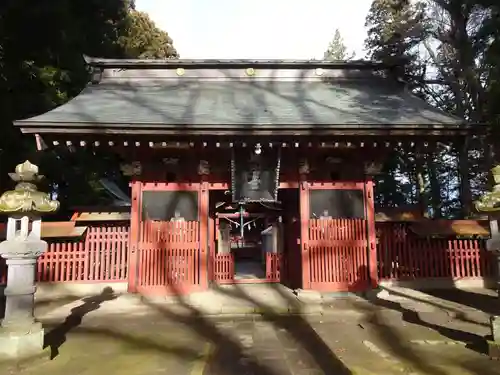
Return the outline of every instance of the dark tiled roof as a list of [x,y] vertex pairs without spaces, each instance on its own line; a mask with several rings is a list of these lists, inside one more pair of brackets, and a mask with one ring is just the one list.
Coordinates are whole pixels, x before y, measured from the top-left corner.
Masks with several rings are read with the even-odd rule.
[[415,127],[453,127],[461,125],[461,120],[435,109],[410,93],[401,84],[374,71],[361,66],[336,66],[320,68],[304,64],[300,66],[277,64],[273,66],[268,64],[260,69],[258,65],[253,72],[241,66],[218,64],[212,66],[198,65],[174,65],[116,68],[105,67],[99,83],[90,84],[78,96],[67,103],[47,113],[16,123],[22,127],[51,126],[65,128],[85,125],[105,128],[116,126],[190,126],[227,128],[242,127],[310,127],[380,127],[402,126]]

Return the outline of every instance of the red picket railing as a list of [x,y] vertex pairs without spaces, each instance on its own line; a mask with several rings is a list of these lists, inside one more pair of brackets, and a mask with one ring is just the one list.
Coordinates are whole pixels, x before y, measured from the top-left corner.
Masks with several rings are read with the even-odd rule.
[[282,258],[282,254],[276,253],[266,252],[266,280],[272,282],[281,282]]
[[214,264],[213,268],[214,272],[214,278],[216,282],[221,284],[228,283],[232,283],[234,280],[235,272],[234,257],[232,253],[221,253],[215,255],[214,260]]
[[309,269],[311,289],[340,290],[353,291],[362,290],[369,287],[368,268],[368,255],[367,251],[368,245],[366,219],[311,219],[309,223],[308,255],[309,259]]
[[200,250],[199,233],[199,222],[195,221],[178,222],[161,222],[147,221],[142,224],[140,232],[138,270],[138,287],[140,291],[147,292],[158,290],[160,292],[166,287],[174,286],[184,289],[189,289],[200,285],[199,254]]
[[[379,280],[413,280],[429,278],[439,278],[456,279],[490,277],[494,275],[494,263],[492,255],[485,248],[485,241],[480,239],[436,238],[425,238],[418,236],[409,230],[409,224],[390,222],[376,224],[378,241],[377,246],[378,272]],[[36,279],[40,282],[124,282],[128,280],[129,226],[117,227],[104,225],[99,227],[89,227],[81,240],[49,240],[49,249],[37,260]],[[366,267],[368,261],[367,254],[366,221],[361,219],[310,220],[308,250],[310,279],[312,289],[341,289],[356,290],[368,287]],[[167,222],[159,223],[147,222],[141,229],[138,259],[138,286],[144,288],[161,287],[180,283],[190,289],[200,284],[199,222]],[[234,260],[232,254],[216,254],[212,260],[214,281],[221,283],[234,283]],[[289,255],[266,253],[266,280],[279,281],[283,279]],[[0,259],[0,283],[5,284],[7,270],[4,259]]]
[[411,232],[407,223],[393,223],[377,223],[377,232],[378,242],[377,246],[378,272],[380,280],[409,280],[429,278],[443,278],[454,279],[488,277],[493,274],[492,260],[491,255],[485,248],[485,241],[481,239],[433,238],[420,237]]
[[[41,282],[103,282],[126,281],[128,277],[128,249],[129,227],[108,227],[89,227],[84,237],[78,240],[48,240],[49,246],[47,250],[38,260],[36,268],[36,281]],[[1,259],[0,274],[0,283],[6,284],[7,270],[4,259]]]

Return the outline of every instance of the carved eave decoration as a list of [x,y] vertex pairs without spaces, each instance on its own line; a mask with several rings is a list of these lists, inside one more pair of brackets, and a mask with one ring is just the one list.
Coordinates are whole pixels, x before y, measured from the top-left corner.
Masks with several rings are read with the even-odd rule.
[[198,165],[198,175],[205,176],[209,175],[210,173],[210,165],[208,161],[206,160],[200,160],[199,164]]
[[142,166],[140,162],[136,161],[133,162],[129,164],[122,164],[120,165],[120,169],[122,172],[124,176],[137,176],[141,174],[142,172]]
[[495,167],[491,170],[494,179],[495,185],[492,191],[484,194],[478,201],[474,202],[474,206],[478,212],[482,212],[490,214],[496,213],[500,213],[500,165]]
[[17,184],[14,189],[6,192],[0,196],[0,213],[12,214],[21,213],[50,213],[59,210],[59,201],[51,199],[49,194],[38,191],[36,184],[45,177],[38,174],[38,167],[26,160],[25,162],[16,166],[15,173],[8,174]]
[[168,167],[169,166],[173,166],[177,167],[179,164],[179,158],[163,158],[162,161],[164,165]]
[[382,163],[378,162],[366,162],[364,165],[364,169],[366,174],[372,176],[380,175],[382,173],[383,165]]
[[310,168],[309,163],[307,158],[304,158],[299,161],[299,174],[306,175],[310,173]]

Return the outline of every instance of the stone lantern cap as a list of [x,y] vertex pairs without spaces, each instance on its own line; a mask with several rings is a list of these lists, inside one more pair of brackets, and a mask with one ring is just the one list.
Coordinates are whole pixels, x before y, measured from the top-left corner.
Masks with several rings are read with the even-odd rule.
[[36,184],[45,177],[38,174],[39,170],[37,166],[26,160],[25,162],[16,166],[14,173],[9,173],[10,178],[17,183],[14,190],[7,191],[0,196],[0,213],[13,214],[26,214],[33,213],[37,214],[54,212],[58,210],[59,206],[59,201],[51,199],[49,194],[38,191]]

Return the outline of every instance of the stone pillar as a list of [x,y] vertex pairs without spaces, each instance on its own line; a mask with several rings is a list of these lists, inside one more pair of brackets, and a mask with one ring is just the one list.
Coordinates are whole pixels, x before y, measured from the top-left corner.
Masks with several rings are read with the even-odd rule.
[[14,181],[18,182],[14,190],[5,192],[0,198],[0,212],[8,214],[7,233],[6,240],[0,243],[0,255],[5,258],[8,268],[7,286],[5,290],[6,303],[4,319],[1,323],[0,332],[0,357],[20,358],[36,354],[43,350],[44,333],[41,324],[34,320],[35,267],[37,259],[47,248],[47,243],[41,239],[41,221],[40,214],[57,211],[60,202],[51,200],[49,195],[38,191],[35,184],[44,176],[38,175],[38,167],[27,161],[16,167],[16,172],[9,175]]

